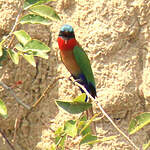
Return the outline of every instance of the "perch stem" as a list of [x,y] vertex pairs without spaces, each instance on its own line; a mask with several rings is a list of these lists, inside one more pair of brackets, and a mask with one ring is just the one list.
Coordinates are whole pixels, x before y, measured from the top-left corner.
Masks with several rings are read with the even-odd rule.
[[137,150],[139,150],[139,149],[127,135],[122,131],[118,128],[118,127],[109,116],[104,110],[99,102],[91,96],[88,92],[82,85],[77,82],[72,78],[71,79],[73,82],[74,83],[79,87],[82,88],[88,97],[91,98],[91,99],[99,108],[103,114],[111,123],[121,135],[125,137],[132,146]]

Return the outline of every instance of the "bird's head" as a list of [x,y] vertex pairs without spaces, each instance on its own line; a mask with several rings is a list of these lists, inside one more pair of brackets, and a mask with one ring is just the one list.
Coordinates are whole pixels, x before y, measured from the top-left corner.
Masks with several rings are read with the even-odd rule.
[[77,40],[76,42],[74,31],[72,27],[72,26],[66,24],[62,26],[59,33],[58,39],[57,39],[60,50],[71,50],[73,49],[76,44],[77,46]]
[[59,33],[59,37],[62,37],[64,40],[68,40],[72,38],[75,38],[74,30],[73,30],[72,26],[66,24],[62,26]]

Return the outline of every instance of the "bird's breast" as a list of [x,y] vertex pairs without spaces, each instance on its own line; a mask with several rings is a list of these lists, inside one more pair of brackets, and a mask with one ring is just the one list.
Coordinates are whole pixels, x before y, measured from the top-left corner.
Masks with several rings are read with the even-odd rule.
[[75,38],[67,39],[61,38],[63,37],[58,37],[57,42],[58,40],[59,49],[65,51],[67,51],[74,48],[77,44],[77,42]]
[[68,70],[72,75],[79,75],[77,74],[81,73],[81,71],[79,65],[77,63],[73,54],[73,50],[69,50],[67,51],[60,51],[60,53],[62,60],[64,64]]

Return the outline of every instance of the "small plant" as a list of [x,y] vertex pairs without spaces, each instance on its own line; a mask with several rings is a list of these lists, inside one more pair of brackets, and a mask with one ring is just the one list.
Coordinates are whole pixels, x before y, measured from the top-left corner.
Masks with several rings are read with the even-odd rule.
[[[6,59],[6,56],[10,56],[11,60],[16,64],[20,63],[19,62],[19,57],[22,56],[32,65],[35,67],[36,65],[34,58],[35,56],[45,58],[43,59],[48,59],[48,55],[47,54],[50,50],[50,48],[45,44],[38,40],[34,39],[31,38],[28,33],[23,30],[15,31],[17,25],[20,24],[39,24],[48,25],[50,24],[52,20],[60,20],[60,18],[57,14],[55,10],[47,5],[43,4],[45,3],[53,1],[51,0],[26,0],[22,9],[21,13],[16,20],[14,27],[8,36],[4,37],[3,38],[0,43],[0,62],[1,64],[3,60]],[[13,35],[15,35],[19,43],[17,44],[13,47],[11,47],[11,44],[14,39]],[[28,13],[27,14],[21,17],[20,17],[24,11]],[[7,42],[7,46],[6,44]]]
[[[89,120],[88,121],[85,115],[80,115],[82,116],[75,120],[69,120],[65,122],[63,127],[59,127],[55,132],[55,141],[53,145],[51,146],[51,150],[55,150],[64,149],[65,145],[65,141],[67,140],[67,137],[71,137],[72,139],[76,138],[80,136],[79,145],[79,146],[83,144],[88,144],[91,146],[96,143],[98,143],[103,142],[108,140],[112,140],[118,136],[114,136],[106,137],[102,139],[98,139],[98,137],[92,134],[92,131],[90,127],[91,124],[98,115],[99,114],[96,114]],[[91,105],[93,104],[86,102],[85,103],[86,95],[84,92],[83,94],[77,97],[71,101],[56,101],[57,105],[58,105],[66,111],[71,114],[77,114],[82,113],[89,108],[93,106]]]
[[[2,67],[3,62],[7,60],[9,56],[15,64],[19,64],[19,59],[21,56],[28,61],[31,65],[35,67],[36,63],[34,57],[40,57],[46,59],[49,57],[47,53],[50,51],[50,48],[44,43],[36,39],[32,39],[28,33],[26,31],[22,30],[18,30],[16,31],[18,24],[37,24],[48,25],[50,24],[52,20],[60,20],[60,18],[57,14],[55,10],[47,5],[43,4],[53,1],[54,0],[25,0],[23,7],[23,8],[20,9],[20,12],[17,17],[14,25],[11,32],[10,32],[8,36],[3,37],[1,41],[0,42],[0,64]],[[7,111],[5,104],[0,99],[0,114],[6,118]],[[15,46],[11,46],[14,40],[14,35],[18,41],[18,42]],[[23,12],[27,13],[25,14],[27,15],[22,16]]]
[[[130,123],[129,128],[128,130],[130,135],[134,134],[144,127],[145,126],[149,124],[150,124],[150,112],[146,112],[144,113],[143,113],[137,116],[133,119],[132,119]],[[143,144],[143,150],[147,150],[148,148],[149,146],[150,148],[150,140],[146,143],[148,144]]]
[[[54,142],[51,146],[51,149],[49,150],[61,150],[66,149],[64,148],[68,146],[64,143],[68,143],[70,140],[72,141],[78,137],[78,146],[82,145],[83,144],[87,144],[91,146],[92,148],[93,144],[98,143],[104,142],[106,141],[115,139],[118,136],[113,136],[107,137],[100,139],[98,139],[98,137],[94,135],[92,135],[92,132],[90,127],[89,120],[87,120],[86,116],[81,116],[79,119],[75,120],[69,120],[64,123],[63,127],[59,127],[55,132],[55,137]],[[69,141],[68,138],[68,137],[70,137]]]

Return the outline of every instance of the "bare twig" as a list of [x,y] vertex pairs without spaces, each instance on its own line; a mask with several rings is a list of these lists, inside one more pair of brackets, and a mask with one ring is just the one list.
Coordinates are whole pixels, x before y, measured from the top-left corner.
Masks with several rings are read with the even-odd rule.
[[22,114],[19,112],[23,111],[22,108],[21,104],[20,106],[19,104],[17,107],[17,116],[15,120],[14,129],[14,133],[12,141],[14,143],[16,139],[17,133],[17,129],[19,128],[21,121],[22,117],[23,116],[19,114]]
[[24,0],[20,3],[20,8],[17,16],[14,24],[11,31],[10,32],[5,38],[6,39],[10,38],[9,37],[13,36],[12,37],[9,43],[7,46],[7,48],[11,48],[10,47],[13,41],[15,36],[14,35],[12,36],[12,35],[15,30],[16,30],[19,20],[20,17],[23,10],[23,8]]
[[54,87],[56,83],[59,79],[63,79],[65,77],[59,77],[55,79],[52,84],[49,84],[48,86],[44,91],[41,96],[32,106],[32,108],[38,105],[42,99],[46,94],[49,89]]
[[11,143],[9,141],[1,129],[0,128],[0,133],[5,140],[8,144],[11,150],[15,150],[15,149]]
[[[13,33],[16,29],[19,23],[19,19],[22,13],[23,9],[24,0],[21,1],[23,2],[20,2],[20,7],[19,11],[15,20],[15,22],[9,34],[3,38],[5,44],[6,40],[9,41],[6,47],[8,50],[11,46],[11,45],[13,42],[15,38],[15,35],[14,37]],[[11,37],[12,35],[12,39]]]
[[[96,114],[93,116],[92,117],[87,123],[81,130],[79,134],[81,134],[94,121],[95,118],[101,114],[101,112],[99,112],[98,114]],[[96,135],[96,129],[95,129],[95,133],[94,133]],[[96,127],[95,127],[96,128]]]
[[133,147],[137,150],[139,150],[139,149],[132,141],[125,133],[118,128],[118,127],[108,115],[104,110],[98,101],[92,97],[84,87],[85,86],[83,86],[77,82],[72,78],[70,79],[74,82],[72,83],[76,83],[74,84],[76,85],[84,90],[84,91],[89,98],[91,98],[91,99],[99,108],[103,114],[111,123],[118,131],[120,134],[124,136]]
[[14,130],[14,135],[12,141],[13,142],[15,142],[16,138],[17,127],[18,123],[18,118],[15,119]]
[[57,143],[56,144],[56,148],[58,148],[60,143],[61,143],[63,139],[66,135],[66,133],[63,133],[63,135],[61,135],[61,137]]
[[8,91],[16,100],[19,104],[23,106],[27,109],[30,110],[31,107],[22,102],[16,95],[13,90],[4,83],[1,81],[0,80],[0,85],[3,86],[7,91],[8,89]]

